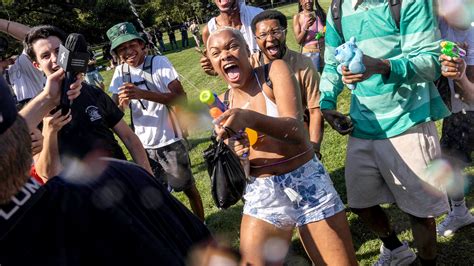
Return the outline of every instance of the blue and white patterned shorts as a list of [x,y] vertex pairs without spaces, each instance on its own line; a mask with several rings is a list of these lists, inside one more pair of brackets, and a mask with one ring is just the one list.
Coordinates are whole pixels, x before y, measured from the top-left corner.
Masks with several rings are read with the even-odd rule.
[[320,61],[321,61],[321,56],[319,52],[311,53],[312,52],[307,52],[302,54],[310,58],[313,63],[314,66],[318,72],[322,72]]
[[263,220],[280,228],[297,227],[313,222],[322,220],[330,217],[341,211],[345,208],[328,174],[319,160],[318,161],[315,157],[302,166],[288,173],[280,175],[258,178],[253,177],[247,185],[244,196],[245,202],[243,213],[250,216]]

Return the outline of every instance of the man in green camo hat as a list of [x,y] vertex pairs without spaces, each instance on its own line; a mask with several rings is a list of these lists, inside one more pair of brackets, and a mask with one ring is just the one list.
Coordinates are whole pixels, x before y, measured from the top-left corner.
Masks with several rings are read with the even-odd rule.
[[139,34],[136,30],[133,24],[128,22],[124,22],[116,24],[107,31],[107,36],[111,42],[111,50],[113,50],[122,44],[129,41],[133,40],[138,39],[145,43],[145,41],[141,38]]
[[188,198],[193,212],[204,222],[204,212],[200,194],[196,187],[194,178],[192,174],[189,156],[180,123],[172,110],[176,104],[186,99],[186,94],[178,78],[178,74],[167,58],[163,56],[147,56],[146,43],[137,32],[131,23],[125,22],[114,26],[107,31],[107,35],[111,42],[111,49],[119,58],[122,66],[116,68],[108,90],[114,95],[117,102],[123,109],[130,107],[135,132],[141,141],[147,153],[155,177],[160,182],[177,192],[183,191]]

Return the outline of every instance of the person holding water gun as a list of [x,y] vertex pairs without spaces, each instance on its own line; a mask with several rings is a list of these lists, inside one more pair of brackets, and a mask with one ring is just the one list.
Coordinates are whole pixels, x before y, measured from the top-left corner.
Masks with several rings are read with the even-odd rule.
[[[217,138],[226,141],[231,149],[238,155],[248,157],[250,164],[250,177],[243,196],[245,200],[240,232],[240,249],[243,257],[241,264],[263,265],[267,263],[282,264],[286,254],[286,249],[275,256],[265,256],[264,248],[269,241],[277,241],[289,246],[293,228],[298,228],[299,234],[309,256],[314,264],[345,265],[356,265],[355,254],[343,204],[328,175],[322,164],[316,157],[303,121],[303,111],[300,92],[288,66],[283,60],[277,59],[263,66],[253,68],[249,60],[250,52],[240,31],[227,27],[222,27],[211,34],[207,42],[209,58],[214,69],[230,88],[228,93],[229,109],[214,120]],[[250,128],[260,133],[255,145],[249,145],[247,138],[239,138],[239,131]],[[272,80],[273,90],[265,81]],[[222,94],[221,100],[225,98]]]
[[[450,103],[451,115],[443,120],[442,135],[440,140],[443,158],[447,160],[454,171],[452,178],[445,184],[447,193],[451,202],[451,209],[443,221],[437,225],[437,233],[441,236],[449,236],[453,234],[459,229],[470,224],[474,223],[474,218],[466,204],[464,196],[464,178],[462,173],[464,168],[470,165],[472,161],[471,154],[474,149],[474,88],[473,84],[474,78],[474,29],[470,24],[468,19],[458,19],[466,16],[465,9],[461,5],[456,14],[446,14],[439,19],[439,27],[443,40],[440,44],[441,52],[440,58],[441,64],[441,74],[448,79],[448,87],[449,97],[446,97]],[[446,10],[446,5],[454,3],[441,1],[440,9]]]
[[[208,105],[210,114],[213,119],[216,119],[229,108],[219,99],[217,95],[209,90],[205,90],[200,93],[200,101]],[[248,138],[250,146],[251,145],[253,145],[257,142],[258,138],[257,132],[254,130],[246,127],[245,132]]]
[[[199,97],[201,102],[208,105],[209,109],[209,113],[213,119],[218,119],[218,117],[224,113],[228,108],[218,97],[217,95],[209,90],[205,90],[201,92]],[[245,128],[244,132],[239,132],[240,136],[236,136],[237,139],[242,139],[240,140],[245,142],[244,146],[252,146],[257,142],[258,138],[258,133],[254,130],[249,128]],[[240,152],[243,154],[237,154],[241,159],[241,164],[244,169],[247,179],[249,176],[250,170],[250,166],[248,156],[248,148]],[[224,121],[220,123],[223,124]]]
[[[473,69],[472,65],[463,58],[467,55],[468,59],[470,56],[470,51],[474,49],[474,44],[466,43],[460,45],[462,46],[468,46],[467,51],[466,51],[458,46],[461,46],[457,44],[449,41],[442,41],[441,44],[441,54],[440,58],[441,64],[441,74],[445,77],[455,80],[458,85],[459,90],[462,94],[464,102],[470,103],[474,103],[474,86]],[[474,35],[472,32],[471,35]]]

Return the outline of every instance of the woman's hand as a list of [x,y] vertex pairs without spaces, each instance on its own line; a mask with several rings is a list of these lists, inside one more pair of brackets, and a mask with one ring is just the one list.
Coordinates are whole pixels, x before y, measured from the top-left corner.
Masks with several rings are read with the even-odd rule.
[[316,18],[313,13],[309,14],[308,17],[309,17],[307,22],[304,28],[305,31],[308,31],[311,26],[316,22]]
[[226,139],[244,132],[245,128],[250,126],[247,118],[250,111],[245,109],[233,108],[226,111],[212,122],[216,125],[217,139]]
[[247,134],[244,132],[240,134],[239,135],[228,138],[225,142],[231,149],[239,158],[244,159],[248,158],[248,155],[250,150],[250,146]]
[[223,139],[226,144],[241,158],[243,159],[247,158],[249,153],[250,145],[247,134],[244,129],[248,126],[247,119],[248,110],[237,108],[232,108],[225,112],[220,116],[213,121],[215,125],[215,131],[217,135],[217,140]]

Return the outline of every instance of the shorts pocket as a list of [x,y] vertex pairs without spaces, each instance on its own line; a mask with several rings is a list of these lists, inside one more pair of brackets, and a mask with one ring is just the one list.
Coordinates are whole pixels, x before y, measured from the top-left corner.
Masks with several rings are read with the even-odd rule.
[[422,154],[423,157],[427,165],[432,161],[440,157],[440,144],[436,128],[433,122],[429,122],[424,124],[420,125],[420,129],[418,133],[419,142]]

